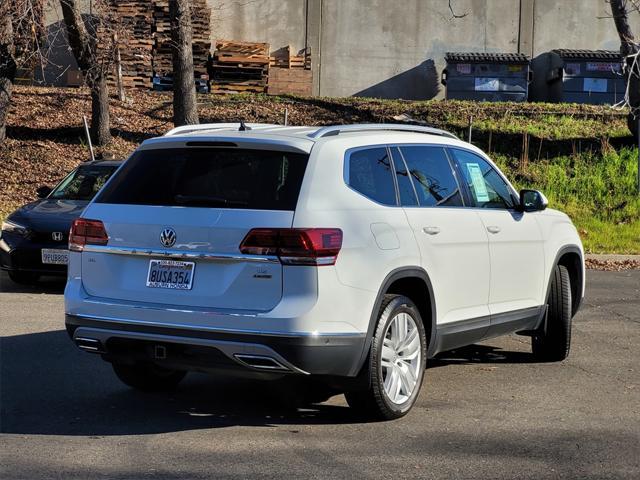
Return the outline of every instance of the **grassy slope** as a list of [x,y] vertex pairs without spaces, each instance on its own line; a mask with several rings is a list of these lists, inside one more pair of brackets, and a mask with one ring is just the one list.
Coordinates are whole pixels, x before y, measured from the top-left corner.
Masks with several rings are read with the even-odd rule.
[[[395,116],[404,114],[465,136],[469,118],[473,116],[473,143],[489,151],[518,187],[536,187],[546,193],[553,207],[566,211],[574,219],[588,251],[597,252],[640,253],[640,199],[635,192],[636,150],[627,146],[630,142],[624,114],[602,107],[578,105],[526,104],[427,101],[415,102],[392,100],[273,97],[254,95],[222,97],[199,96],[201,122],[235,121],[239,120],[280,123],[287,107],[291,124],[317,125],[343,123],[394,121]],[[85,90],[17,87],[9,117],[8,140],[0,148],[0,219],[22,203],[33,199],[35,188],[42,184],[52,184],[89,155],[82,139],[81,114],[90,115],[89,95]],[[125,104],[113,100],[111,110],[114,141],[106,150],[124,157],[146,138],[161,134],[171,127],[171,95],[136,91],[133,100]],[[529,134],[529,161],[522,162],[523,133]]]

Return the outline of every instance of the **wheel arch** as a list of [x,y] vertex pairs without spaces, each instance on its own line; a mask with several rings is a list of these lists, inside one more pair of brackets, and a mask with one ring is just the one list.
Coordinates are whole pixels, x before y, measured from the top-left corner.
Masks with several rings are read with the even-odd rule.
[[556,266],[561,265],[568,269],[571,285],[572,303],[572,317],[576,314],[580,307],[583,297],[585,277],[583,254],[581,249],[576,245],[568,245],[559,249],[552,265],[547,285],[546,292],[545,301],[548,299],[554,270]]
[[391,293],[401,294],[410,298],[416,305],[421,315],[427,336],[428,345],[427,358],[431,356],[431,352],[435,348],[436,324],[436,308],[433,287],[429,276],[423,268],[416,266],[412,267],[404,267],[393,270],[384,279],[379,290],[371,313],[363,352],[358,367],[359,372],[367,360],[379,311],[385,295]]

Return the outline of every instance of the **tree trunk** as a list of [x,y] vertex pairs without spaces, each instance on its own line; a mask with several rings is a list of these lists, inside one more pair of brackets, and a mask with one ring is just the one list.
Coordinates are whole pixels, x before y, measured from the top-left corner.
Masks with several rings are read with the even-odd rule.
[[75,0],[60,0],[61,7],[66,28],[69,44],[80,69],[83,73],[91,90],[92,108],[92,122],[91,129],[95,145],[105,145],[111,141],[109,122],[109,97],[105,74],[97,56],[97,39],[94,34],[88,31],[83,20],[79,9]]
[[109,125],[110,125],[109,108],[109,100],[108,91],[106,83],[106,78],[100,74],[97,78],[93,79],[91,87],[92,113],[92,123],[91,132],[94,138],[94,142],[98,145],[107,145],[111,139]]
[[621,54],[625,59],[627,74],[627,79],[629,96],[628,101],[631,112],[628,118],[628,126],[634,136],[638,137],[638,115],[637,110],[640,106],[640,70],[637,63],[634,69],[634,58],[629,56],[637,53],[638,49],[628,21],[627,0],[610,0],[612,13],[615,24],[621,43],[620,50]]
[[169,0],[171,22],[173,73],[173,120],[175,126],[199,124],[197,109],[192,47],[191,2],[187,0]]
[[11,99],[13,83],[15,79],[16,69],[16,62],[14,57],[13,32],[11,17],[10,13],[7,8],[9,3],[0,6],[0,143],[4,141],[6,137],[6,123]]
[[6,77],[0,76],[0,144],[6,139],[6,123],[8,114],[8,110],[10,105],[13,85],[12,80]]

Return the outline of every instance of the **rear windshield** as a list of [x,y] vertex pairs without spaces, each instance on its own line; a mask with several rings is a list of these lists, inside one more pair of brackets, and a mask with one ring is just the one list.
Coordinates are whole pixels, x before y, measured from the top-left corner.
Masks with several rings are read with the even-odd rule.
[[228,148],[176,148],[157,150],[145,150],[137,152],[130,158],[96,199],[97,203],[169,206],[180,206],[276,210],[295,210],[297,200],[309,155],[274,151]]
[[106,182],[116,169],[116,166],[105,166],[91,165],[89,166],[81,166],[68,175],[52,192],[47,198],[61,200],[75,200],[90,201],[94,196]]

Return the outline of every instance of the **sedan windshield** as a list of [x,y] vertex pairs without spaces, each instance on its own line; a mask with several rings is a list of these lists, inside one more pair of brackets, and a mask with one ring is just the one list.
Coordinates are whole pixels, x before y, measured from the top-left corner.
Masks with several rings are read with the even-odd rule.
[[90,201],[94,196],[106,182],[116,169],[116,166],[94,165],[81,166],[69,174],[53,191],[48,198],[52,199],[81,200]]

